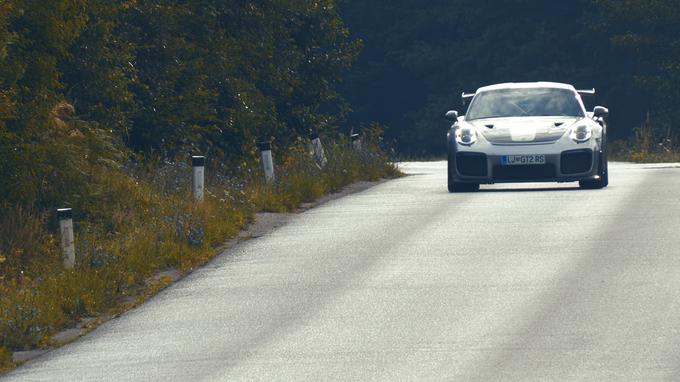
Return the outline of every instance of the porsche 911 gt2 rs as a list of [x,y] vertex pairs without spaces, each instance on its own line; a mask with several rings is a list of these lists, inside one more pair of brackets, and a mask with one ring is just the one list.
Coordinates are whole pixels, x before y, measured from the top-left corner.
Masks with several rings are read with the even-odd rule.
[[466,116],[460,116],[453,110],[446,113],[445,118],[453,123],[447,135],[448,147],[448,188],[450,192],[477,191],[480,185],[506,182],[579,182],[580,188],[595,189],[606,187],[608,183],[606,117],[609,113],[606,108],[597,105],[591,113],[586,111],[581,95],[594,95],[594,90],[577,90],[571,85],[548,82],[508,83],[482,87],[472,94],[463,93],[463,99],[471,99]]

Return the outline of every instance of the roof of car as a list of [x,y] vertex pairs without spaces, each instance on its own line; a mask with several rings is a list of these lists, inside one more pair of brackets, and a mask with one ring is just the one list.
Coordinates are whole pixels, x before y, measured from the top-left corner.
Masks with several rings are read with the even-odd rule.
[[521,83],[504,83],[487,86],[482,87],[477,90],[477,93],[491,90],[508,89],[531,88],[552,88],[565,89],[575,91],[577,90],[571,85],[562,83],[550,82],[523,82]]

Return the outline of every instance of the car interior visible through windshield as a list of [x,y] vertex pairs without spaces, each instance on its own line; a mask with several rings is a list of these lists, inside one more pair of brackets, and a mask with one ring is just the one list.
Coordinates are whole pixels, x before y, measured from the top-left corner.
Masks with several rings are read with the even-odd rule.
[[502,89],[485,91],[477,94],[470,105],[466,116],[466,120],[509,117],[536,116],[562,116],[585,117],[584,112],[575,92],[569,89],[549,88],[523,88],[521,89]]

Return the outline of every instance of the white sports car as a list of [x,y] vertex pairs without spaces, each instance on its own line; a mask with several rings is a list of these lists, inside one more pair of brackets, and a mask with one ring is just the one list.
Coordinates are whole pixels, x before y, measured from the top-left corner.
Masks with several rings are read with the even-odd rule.
[[571,85],[547,82],[531,83],[509,83],[482,87],[472,94],[463,93],[463,98],[471,100],[466,116],[461,116],[455,111],[446,112],[445,118],[453,123],[447,135],[448,147],[448,188],[450,192],[478,191],[480,184],[490,184],[504,182],[579,182],[580,188],[597,189],[608,186],[606,123],[604,119],[608,114],[608,109],[597,105],[592,112],[587,112],[580,95],[594,95],[594,90],[577,90]]

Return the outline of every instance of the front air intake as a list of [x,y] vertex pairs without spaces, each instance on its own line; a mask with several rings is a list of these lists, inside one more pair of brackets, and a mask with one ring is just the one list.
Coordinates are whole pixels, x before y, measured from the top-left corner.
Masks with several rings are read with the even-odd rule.
[[487,158],[485,154],[479,153],[470,153],[465,152],[456,154],[456,167],[459,174],[463,176],[480,177],[486,177],[488,172],[487,167]]
[[586,149],[582,149],[580,150],[576,150],[566,151],[561,154],[560,167],[561,173],[565,175],[572,174],[576,174],[588,172],[591,170],[592,166],[593,154],[592,150]]

